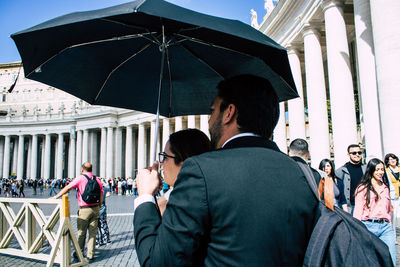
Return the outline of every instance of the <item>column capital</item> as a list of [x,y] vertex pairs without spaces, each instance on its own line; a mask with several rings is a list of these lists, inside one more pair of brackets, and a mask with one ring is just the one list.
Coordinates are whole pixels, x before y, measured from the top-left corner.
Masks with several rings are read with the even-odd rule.
[[296,44],[290,44],[286,46],[287,51],[288,55],[294,54],[298,55],[299,53],[299,49],[300,47]]
[[343,0],[324,0],[321,2],[321,6],[323,10],[323,12],[324,12],[329,9],[333,7],[339,8],[342,12],[345,4],[345,1]]
[[308,23],[304,25],[301,31],[303,36],[303,38],[309,35],[315,35],[319,40],[321,37],[320,29],[319,31],[317,27],[317,26],[313,24],[308,24]]

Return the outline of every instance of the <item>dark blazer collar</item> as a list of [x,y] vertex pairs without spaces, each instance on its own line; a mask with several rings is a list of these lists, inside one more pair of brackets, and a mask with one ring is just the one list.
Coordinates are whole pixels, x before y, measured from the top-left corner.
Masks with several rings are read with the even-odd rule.
[[280,151],[278,147],[274,142],[258,136],[245,136],[243,137],[239,137],[232,140],[225,144],[225,145],[222,149],[227,149],[245,147],[262,147],[281,152]]

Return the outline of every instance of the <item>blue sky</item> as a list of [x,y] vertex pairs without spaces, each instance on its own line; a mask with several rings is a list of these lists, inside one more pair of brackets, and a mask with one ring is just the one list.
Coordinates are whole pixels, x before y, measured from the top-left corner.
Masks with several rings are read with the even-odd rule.
[[[20,61],[20,57],[14,43],[10,37],[10,34],[17,32],[58,16],[77,11],[84,11],[102,8],[129,2],[126,0],[0,0],[0,63],[4,63]],[[168,0],[169,2],[200,12],[216,16],[240,20],[250,25],[250,17],[251,19],[250,9],[254,9],[258,14],[258,20],[260,24],[262,17],[267,13],[264,9],[264,0]]]

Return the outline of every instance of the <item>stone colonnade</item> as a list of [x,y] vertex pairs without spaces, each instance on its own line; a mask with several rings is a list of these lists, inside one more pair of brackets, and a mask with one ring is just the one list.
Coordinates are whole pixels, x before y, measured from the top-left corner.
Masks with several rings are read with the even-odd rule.
[[[288,141],[298,138],[309,138],[312,167],[317,167],[322,158],[333,158],[337,167],[348,161],[347,145],[360,143],[364,146],[367,158],[376,157],[381,158],[388,152],[400,154],[400,145],[395,135],[400,129],[399,124],[392,121],[398,112],[400,75],[396,74],[397,69],[395,65],[400,59],[400,15],[400,1],[391,0],[380,3],[379,1],[356,0],[351,3],[343,0],[331,0],[313,1],[303,0],[298,2],[282,1],[275,7],[298,14],[300,9],[303,9],[300,16],[293,16],[284,27],[278,18],[291,16],[284,12],[277,12],[266,19],[260,27],[261,31],[270,36],[286,47],[288,51],[289,62],[300,98],[288,101],[286,105],[281,104],[282,120],[288,120],[288,125],[280,122],[275,132],[274,138],[282,151],[287,152]],[[358,101],[360,114],[359,121],[361,126],[358,130],[355,100]],[[285,29],[282,33],[277,29]],[[304,127],[308,122],[308,128]]]
[[[114,125],[114,126],[107,125],[89,128],[85,128],[80,126],[70,125],[70,132],[47,132],[31,134],[21,126],[17,133],[13,133],[0,135],[0,174],[4,177],[15,175],[19,180],[28,178],[35,179],[42,178],[46,179],[74,177],[80,174],[81,164],[86,161],[92,162],[94,169],[94,174],[104,178],[115,177],[123,178],[132,177],[136,174],[136,170],[151,165],[153,152],[152,144],[156,132],[154,120],[135,123],[129,123],[123,126]],[[160,119],[160,126],[158,130],[157,153],[163,150],[170,134],[181,129],[192,128],[202,129],[208,136],[208,115],[192,116]]]

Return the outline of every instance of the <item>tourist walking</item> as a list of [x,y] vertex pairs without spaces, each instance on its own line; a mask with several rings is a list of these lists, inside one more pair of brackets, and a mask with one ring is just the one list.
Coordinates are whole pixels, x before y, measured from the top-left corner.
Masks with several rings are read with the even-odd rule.
[[355,202],[355,190],[359,184],[363,175],[365,171],[365,165],[362,165],[362,154],[361,147],[356,144],[350,144],[347,149],[349,158],[349,161],[339,168],[335,172],[336,177],[342,180],[344,185],[344,192],[346,200],[349,213],[353,214],[353,209]]
[[96,237],[96,246],[102,246],[108,244],[106,243],[111,243],[110,234],[108,225],[107,220],[107,213],[106,200],[110,195],[110,191],[105,181],[102,181],[103,187],[103,200],[102,204],[100,208],[100,215],[98,223],[98,231]]
[[[82,163],[81,171],[81,175],[77,177],[54,197],[54,199],[59,198],[73,188],[77,188],[78,204],[79,206],[77,222],[78,234],[78,242],[83,254],[85,245],[87,232],[88,230],[89,234],[88,245],[86,257],[89,260],[93,260],[94,255],[98,221],[100,213],[100,207],[103,201],[103,187],[99,179],[92,174],[92,164],[88,162]],[[93,202],[88,203],[83,200],[90,196],[93,197]],[[78,254],[74,253],[74,257],[76,258]],[[95,185],[97,181],[98,187]]]
[[24,181],[21,179],[19,183],[19,192],[18,197],[21,197],[22,194],[24,198],[25,197],[24,190]]
[[54,192],[54,195],[57,195],[57,193],[55,189],[56,185],[56,180],[54,179],[50,181],[50,191],[49,196],[51,197]]
[[364,175],[363,175],[359,185],[356,189],[355,194],[355,204],[353,216],[363,222],[369,231],[376,235],[388,246],[394,266],[396,266],[396,258],[395,233],[391,225],[391,217],[392,211],[388,180],[385,174],[384,164],[381,160],[374,158],[369,161]]
[[393,196],[392,201],[393,210],[392,215],[392,225],[395,230],[397,226],[397,221],[399,205],[399,189],[400,185],[399,172],[400,170],[399,165],[399,161],[398,157],[394,154],[390,153],[385,156],[384,160],[386,173],[388,180],[392,183],[395,190],[395,196]]
[[14,180],[11,185],[12,195],[13,198],[14,196],[17,197],[18,195],[17,191],[18,187],[18,184],[16,180]]
[[318,170],[315,169],[309,166],[307,162],[310,156],[310,154],[307,141],[303,139],[299,138],[297,138],[290,143],[289,148],[289,153],[288,153],[291,158],[298,163],[306,165],[311,169],[314,178],[316,183],[316,184],[317,189],[321,179],[321,175]]
[[[335,174],[335,166],[333,162],[328,159],[324,159],[320,162],[319,166],[319,170],[324,171],[326,174],[326,178],[332,180],[332,182],[330,183],[325,182],[324,186],[328,186],[331,185],[331,188],[327,189],[326,190],[333,193],[334,198],[334,205],[339,207],[343,209],[344,211],[348,212],[347,204],[344,193],[344,187],[342,179],[338,179]],[[325,190],[323,191],[326,192]]]

